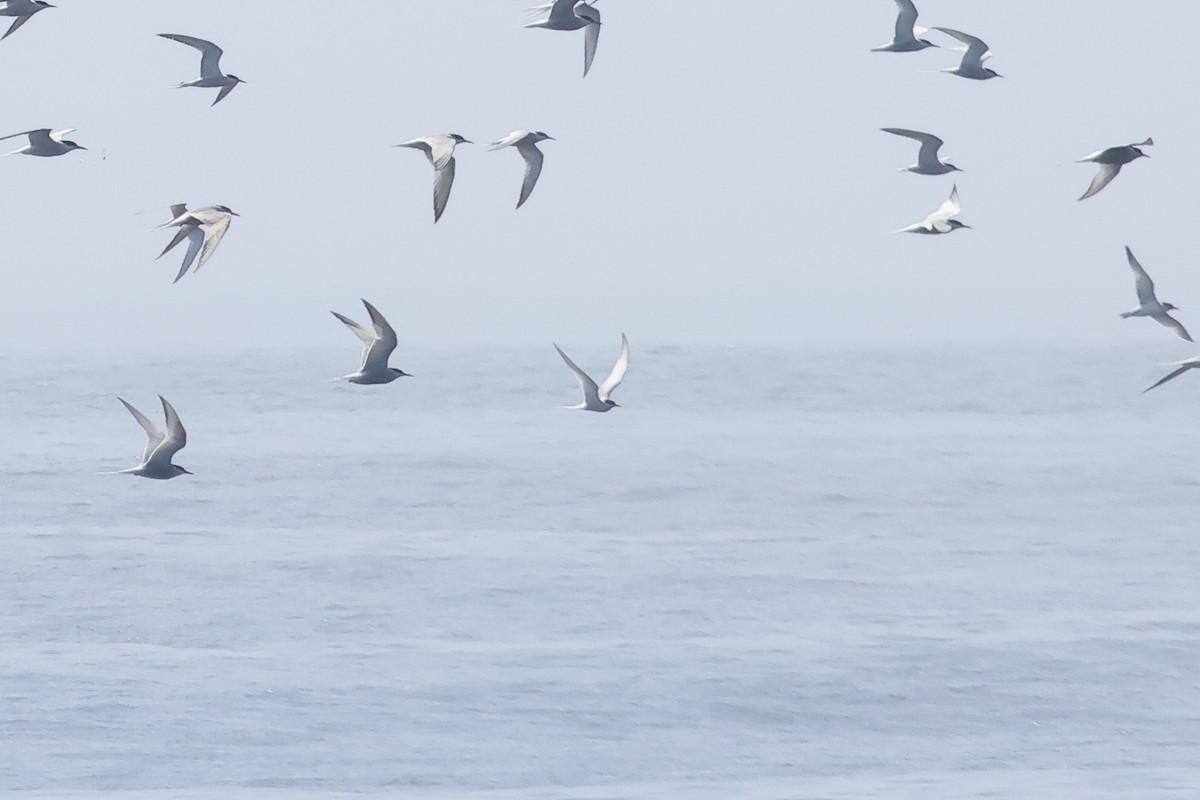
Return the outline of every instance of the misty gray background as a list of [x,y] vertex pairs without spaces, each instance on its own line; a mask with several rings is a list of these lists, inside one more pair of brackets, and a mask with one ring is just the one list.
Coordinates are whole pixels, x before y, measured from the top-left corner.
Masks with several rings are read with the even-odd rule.
[[[155,349],[179,342],[218,346],[353,345],[327,310],[363,315],[357,298],[370,298],[394,321],[405,349],[435,343],[573,342],[616,349],[621,329],[638,345],[651,343],[914,344],[951,340],[1144,341],[1169,360],[1192,350],[1152,323],[1117,319],[1135,299],[1121,247],[1130,244],[1188,326],[1200,325],[1200,275],[1193,266],[1199,235],[1190,201],[1196,181],[1193,42],[1200,11],[1189,4],[1094,2],[1085,9],[1031,2],[922,2],[920,24],[955,27],[986,39],[1005,78],[980,83],[929,72],[957,63],[948,48],[909,54],[869,53],[891,35],[896,8],[888,0],[755,4],[602,1],[605,25],[594,70],[581,80],[583,34],[519,29],[528,2],[497,0],[170,3],[147,0],[110,4],[63,0],[0,45],[5,133],[43,126],[78,128],[72,137],[91,151],[54,159],[14,157],[0,161],[3,274],[0,333],[10,352],[56,346]],[[172,202],[225,203],[242,214],[207,267],[171,286],[181,253],[154,260],[170,234],[149,232]],[[481,144],[460,148],[457,183],[443,222],[432,225],[430,167],[420,153],[389,147],[410,137],[456,131]],[[167,88],[200,73],[197,52],[154,36],[163,31],[207,37],[226,49],[222,67],[249,82],[213,109],[214,90]],[[523,166],[515,151],[487,153],[483,144],[519,127],[547,131],[545,172],[529,204],[514,212]],[[1094,150],[1151,136],[1159,143],[1100,195],[1078,204],[1095,168],[1071,162]],[[938,133],[963,174],[933,179],[895,171],[915,160],[916,144],[879,132],[883,125]],[[937,238],[889,235],[890,230],[923,218],[958,180],[968,231]]]

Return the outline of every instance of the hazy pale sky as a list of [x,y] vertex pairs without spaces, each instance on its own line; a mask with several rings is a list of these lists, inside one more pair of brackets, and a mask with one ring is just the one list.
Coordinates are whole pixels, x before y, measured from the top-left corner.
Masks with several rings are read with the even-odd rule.
[[[919,3],[922,24],[958,28],[987,40],[1002,78],[980,83],[931,72],[958,62],[947,48],[912,54],[869,53],[891,36],[896,9],[889,0],[745,4],[603,1],[604,27],[593,73],[581,79],[583,34],[520,29],[527,3],[519,0],[355,0],[349,3],[131,0],[120,5],[64,0],[0,44],[6,133],[38,127],[72,127],[89,152],[51,159],[0,159],[4,291],[0,295],[0,332],[11,354],[28,344],[81,343],[99,348],[184,340],[199,345],[352,345],[329,309],[362,316],[358,297],[368,297],[394,322],[404,347],[424,344],[564,341],[617,347],[622,329],[634,342],[839,344],[1022,339],[1161,342],[1166,358],[1192,350],[1150,321],[1118,319],[1136,300],[1121,246],[1131,245],[1185,324],[1200,329],[1200,235],[1190,203],[1197,176],[1192,46],[1200,5],[1091,2],[1086,11],[1032,1],[930,0]],[[171,286],[182,252],[154,261],[170,234],[149,232],[173,202],[228,205],[242,214],[206,268]],[[442,223],[432,224],[430,167],[420,153],[390,146],[417,135],[458,132],[480,144],[459,148],[457,184]],[[199,74],[198,53],[154,35],[163,31],[209,38],[226,49],[222,67],[248,81],[214,109],[215,90],[167,88]],[[1151,136],[1158,144],[1097,197],[1078,203],[1096,168],[1071,162],[1094,150]],[[530,202],[514,211],[524,166],[514,150],[487,153],[485,144],[516,128],[547,131],[545,172]],[[884,125],[936,132],[963,173],[934,179],[896,171],[915,160],[916,144],[879,132]],[[939,238],[890,235],[936,208],[957,180],[968,230]]]

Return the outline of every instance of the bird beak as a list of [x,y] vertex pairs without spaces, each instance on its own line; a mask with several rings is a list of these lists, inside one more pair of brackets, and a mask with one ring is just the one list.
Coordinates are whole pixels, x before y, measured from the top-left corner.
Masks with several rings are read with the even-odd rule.
[[474,144],[474,142],[470,140],[466,140],[464,139],[463,143],[466,144]]
[[230,211],[230,214],[233,216],[241,216],[238,212]]
[[960,224],[961,229],[962,228],[969,229],[973,229],[972,226],[971,226],[964,224]]

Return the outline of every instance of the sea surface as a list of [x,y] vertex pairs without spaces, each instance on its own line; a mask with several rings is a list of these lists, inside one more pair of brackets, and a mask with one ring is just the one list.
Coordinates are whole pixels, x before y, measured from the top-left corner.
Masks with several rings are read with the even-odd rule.
[[[1123,347],[1021,345],[839,350],[649,346],[635,340],[630,372],[609,415],[568,411],[578,387],[551,347],[413,350],[393,362],[416,376],[379,388],[327,381],[352,367],[345,349],[106,356],[0,357],[0,794],[20,798],[345,798],[773,798],[1190,798],[1200,797],[1200,372],[1139,397],[1180,353],[1167,341]],[[145,437],[116,399],[120,395],[158,421],[157,392],[174,403],[190,435],[176,461],[196,473],[166,483],[99,473],[135,465]],[[617,351],[609,347],[566,347],[584,369],[603,375]]]

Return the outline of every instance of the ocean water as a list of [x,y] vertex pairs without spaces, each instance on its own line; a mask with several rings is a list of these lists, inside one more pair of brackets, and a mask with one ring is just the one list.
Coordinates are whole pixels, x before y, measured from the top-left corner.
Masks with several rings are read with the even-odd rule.
[[[631,372],[609,415],[570,412],[577,386],[550,347],[413,351],[395,362],[417,376],[381,388],[327,382],[347,368],[345,350],[194,353],[180,357],[0,358],[0,703],[0,792],[13,797],[144,798],[328,798],[366,795],[447,798],[1195,798],[1200,792],[1200,423],[1200,374],[1139,397],[1173,355],[1149,344],[1117,348],[1022,345],[841,351],[645,347],[635,341]],[[197,474],[165,483],[95,473],[134,465],[145,441],[117,394],[156,418],[159,391],[177,406],[191,441],[176,460]],[[592,373],[605,371],[616,349],[567,348]]]

